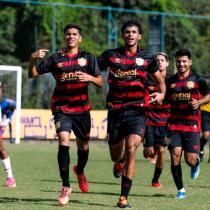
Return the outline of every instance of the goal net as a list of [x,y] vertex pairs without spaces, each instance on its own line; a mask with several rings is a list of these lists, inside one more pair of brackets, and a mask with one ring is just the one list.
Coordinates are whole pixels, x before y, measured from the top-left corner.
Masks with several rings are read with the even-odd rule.
[[[2,99],[13,99],[16,103],[16,108],[13,115],[12,120],[12,138],[16,139],[15,140],[15,143],[18,144],[20,143],[20,136],[21,108],[21,92],[22,86],[21,88],[22,80],[22,67],[18,66],[12,66],[0,65],[0,81],[4,88],[3,95]],[[3,135],[3,138],[9,138],[9,126],[7,126],[5,131]]]

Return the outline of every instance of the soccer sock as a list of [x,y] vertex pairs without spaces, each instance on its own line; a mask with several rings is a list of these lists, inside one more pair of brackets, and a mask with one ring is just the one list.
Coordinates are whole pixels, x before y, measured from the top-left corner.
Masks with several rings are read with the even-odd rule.
[[201,137],[200,142],[200,151],[204,151],[204,147],[207,141],[208,140],[203,137]]
[[69,154],[69,146],[59,145],[58,156],[57,156],[59,168],[60,174],[61,180],[62,178],[63,186],[68,187],[70,187],[69,174],[70,155]]
[[125,158],[123,156],[121,159],[116,162],[120,163],[124,163],[125,162]]
[[122,176],[121,191],[121,196],[127,197],[126,198],[126,200],[128,196],[132,185],[132,180],[124,176]]
[[89,154],[89,148],[87,151],[78,149],[77,153],[78,157],[77,166],[76,168],[78,176],[79,175],[83,173],[84,173],[84,169],[87,163]]
[[6,171],[7,175],[7,177],[13,177],[12,168],[11,167],[10,158],[9,157],[5,159],[2,159],[3,166],[5,171]]
[[155,169],[154,176],[152,180],[152,183],[157,183],[162,171],[162,169],[157,167]]
[[174,180],[176,186],[178,190],[182,189],[183,187],[182,172],[181,166],[180,164],[176,166],[172,166],[171,164],[171,170]]

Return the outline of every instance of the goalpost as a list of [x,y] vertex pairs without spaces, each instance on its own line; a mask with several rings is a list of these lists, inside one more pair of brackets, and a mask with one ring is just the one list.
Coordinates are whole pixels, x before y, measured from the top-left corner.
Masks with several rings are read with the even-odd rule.
[[20,130],[21,110],[21,94],[22,86],[21,88],[22,82],[22,67],[20,66],[14,66],[0,65],[0,80],[5,88],[3,98],[9,98],[13,97],[13,98],[16,102],[16,109],[15,114],[16,112],[15,123],[15,143],[18,144],[20,143]]

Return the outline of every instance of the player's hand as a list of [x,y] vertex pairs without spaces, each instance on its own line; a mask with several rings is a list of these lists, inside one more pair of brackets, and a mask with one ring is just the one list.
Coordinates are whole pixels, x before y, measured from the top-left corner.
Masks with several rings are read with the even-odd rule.
[[57,53],[61,56],[65,56],[67,53],[67,48],[61,48],[57,50]]
[[33,53],[32,52],[31,58],[33,59],[37,59],[40,58],[38,59],[44,58],[47,52],[49,52],[49,50],[45,49],[41,49],[37,51]]
[[78,76],[78,80],[82,82],[91,82],[92,78],[92,76],[84,72],[77,72]]
[[189,103],[192,107],[194,109],[198,109],[200,105],[199,102],[200,101],[192,98],[192,102],[191,100]]
[[163,100],[165,96],[163,93],[156,92],[151,94],[150,95],[150,102],[148,103],[156,103],[161,105]]

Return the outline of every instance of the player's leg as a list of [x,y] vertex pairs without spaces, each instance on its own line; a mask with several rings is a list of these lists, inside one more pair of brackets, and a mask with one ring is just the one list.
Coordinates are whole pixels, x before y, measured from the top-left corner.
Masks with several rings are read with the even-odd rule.
[[113,174],[115,178],[118,178],[123,175],[122,174],[124,169],[125,156],[124,151],[124,142],[125,142],[123,138],[120,142],[114,145],[109,145],[110,156],[112,161],[114,162],[113,170]]
[[159,183],[159,179],[163,169],[165,160],[165,155],[166,147],[164,146],[159,146],[156,151],[157,151],[157,158],[155,166],[155,169],[152,181],[152,186],[155,187],[159,187],[162,185]]
[[169,132],[168,133],[168,137],[169,145],[168,147],[170,152],[171,162],[171,171],[178,193],[176,194],[176,198],[178,199],[182,199],[186,197],[186,194],[185,189],[183,184],[182,173],[181,163],[182,153],[182,148],[181,137],[179,133],[180,132],[171,131]]
[[57,113],[54,115],[55,125],[55,126],[59,141],[58,151],[57,158],[59,169],[60,175],[62,182],[61,194],[60,195],[58,199],[58,203],[61,205],[66,205],[69,201],[70,195],[72,191],[72,188],[70,184],[69,173],[70,158],[69,149],[70,146],[69,143],[71,128],[71,118],[67,115],[63,113]]
[[9,187],[16,187],[16,182],[13,176],[13,175],[10,159],[7,152],[4,147],[2,141],[2,127],[0,127],[0,158],[1,158],[4,169],[7,175],[6,186]]
[[86,176],[84,172],[84,169],[88,161],[89,151],[89,145],[90,133],[91,123],[90,114],[89,112],[81,115],[77,115],[73,116],[73,131],[77,138],[76,140],[77,144],[77,157],[78,155],[77,163],[78,164],[73,167],[73,170],[77,177],[79,186],[82,192],[88,192],[88,182]]
[[113,169],[113,173],[114,177],[118,178],[122,175],[124,168],[124,131],[126,128],[122,126],[123,117],[124,115],[124,111],[115,111],[109,110],[108,113],[107,137],[108,142],[109,146],[109,150],[111,159],[114,163]]
[[184,133],[183,135],[185,139],[184,140],[185,144],[183,145],[183,149],[185,152],[184,156],[185,158],[186,163],[191,167],[191,177],[192,179],[196,179],[198,176],[200,172],[200,163],[199,156],[200,138],[200,134],[198,133],[193,133],[187,132],[189,133]]
[[155,155],[155,150],[154,148],[155,144],[154,131],[154,127],[152,126],[148,126],[147,124],[145,131],[144,140],[144,144],[143,155],[145,159],[146,157],[146,159],[150,157],[151,158],[153,158]]
[[167,137],[166,139],[167,131],[166,126],[156,126],[154,130],[155,146],[155,150],[157,155],[157,159],[156,161],[154,175],[152,181],[152,186],[155,187],[160,187],[159,179],[163,169],[165,160],[165,154],[167,143]]
[[208,140],[210,133],[210,112],[202,111],[201,112],[201,122],[202,134],[200,140],[200,150],[199,155],[201,163],[202,162],[204,158],[204,148],[206,144],[208,141]]
[[145,127],[145,122],[146,120],[143,112],[142,114],[141,111],[135,111],[131,110],[127,112],[126,112],[124,116],[124,121],[125,123],[123,127],[126,128],[125,135],[125,146],[124,150],[125,158],[125,164],[123,174],[121,180],[121,194],[118,203],[117,202],[118,207],[123,208],[128,208],[132,207],[128,204],[127,200],[132,186],[132,180],[134,176],[135,170],[135,163],[137,150],[139,146],[144,135]]

